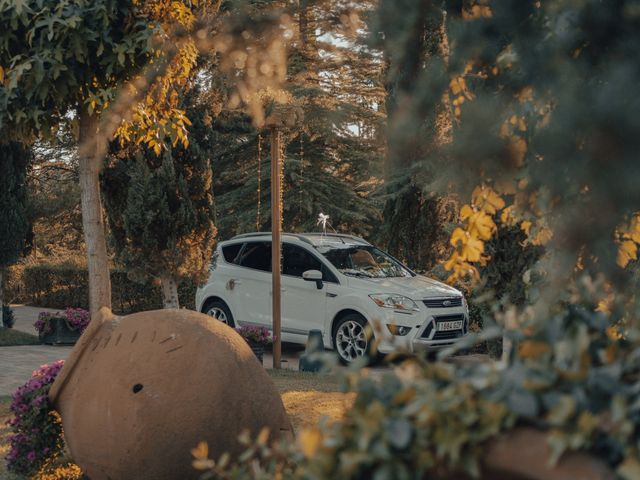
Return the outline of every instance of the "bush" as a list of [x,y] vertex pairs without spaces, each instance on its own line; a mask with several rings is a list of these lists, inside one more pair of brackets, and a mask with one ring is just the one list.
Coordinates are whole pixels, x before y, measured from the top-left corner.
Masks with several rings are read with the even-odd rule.
[[58,414],[54,411],[49,403],[48,394],[51,385],[65,362],[61,360],[49,365],[43,365],[33,373],[31,379],[14,393],[10,409],[15,416],[9,423],[12,433],[9,439],[10,451],[7,457],[7,470],[23,475],[30,475],[36,472],[47,463],[60,456],[63,451],[63,442],[61,421]]
[[508,366],[492,363],[457,364],[416,361],[402,368],[373,377],[356,369],[347,372],[345,388],[357,393],[353,407],[347,411],[344,419],[331,424],[322,424],[300,432],[297,444],[267,445],[263,433],[234,464],[227,459],[215,462],[204,458],[205,448],[194,449],[195,467],[213,474],[216,478],[253,479],[271,478],[281,472],[284,480],[318,479],[421,478],[450,478],[456,472],[479,478],[487,444],[493,438],[518,426],[532,426],[548,434],[550,458],[540,458],[541,462],[556,462],[565,451],[584,451],[604,461],[625,480],[638,480],[638,449],[640,445],[640,345],[607,333],[610,323],[605,314],[571,304],[553,317],[541,328],[518,334],[519,343]]
[[[66,308],[69,304],[85,309],[89,309],[88,271],[84,268],[73,265],[64,264],[60,265],[43,264],[25,267],[24,272],[24,289],[28,302],[53,308]],[[162,295],[160,286],[148,282],[143,284],[135,282],[129,279],[126,272],[121,270],[113,270],[111,274],[112,292],[112,310],[118,314],[127,314],[142,311],[162,308]],[[184,280],[178,289],[181,306],[192,309],[196,308],[194,303],[196,286],[194,282]]]
[[7,304],[18,303],[22,303],[26,302],[27,296],[24,284],[24,273],[25,265],[22,263],[17,263],[10,266],[5,269],[5,278],[3,278],[4,290],[4,300]]
[[4,305],[2,306],[3,316],[3,326],[6,328],[13,328],[13,327],[15,323],[15,319],[13,311],[8,305]]

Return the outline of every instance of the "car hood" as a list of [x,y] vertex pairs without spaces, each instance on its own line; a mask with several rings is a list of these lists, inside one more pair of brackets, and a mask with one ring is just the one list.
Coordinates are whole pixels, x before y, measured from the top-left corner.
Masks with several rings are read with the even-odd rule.
[[446,296],[461,296],[462,294],[456,289],[443,283],[420,275],[412,277],[368,278],[348,277],[349,286],[367,291],[368,294],[383,293],[391,293],[404,295],[415,300],[420,300],[437,297]]

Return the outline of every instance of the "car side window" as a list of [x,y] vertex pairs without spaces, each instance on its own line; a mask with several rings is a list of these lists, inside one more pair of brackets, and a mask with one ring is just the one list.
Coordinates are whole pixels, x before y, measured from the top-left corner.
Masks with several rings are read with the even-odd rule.
[[244,244],[242,243],[237,243],[235,244],[229,245],[222,247],[223,255],[226,262],[231,263],[237,263],[236,260],[241,249]]
[[300,247],[286,243],[283,243],[283,274],[302,278],[303,272],[310,270],[317,270],[322,272],[323,276],[323,280],[331,282],[338,283],[335,277],[318,258],[306,250]]
[[283,274],[297,277],[302,277],[303,272],[310,270],[316,270],[320,271],[322,266],[320,260],[305,250],[297,246],[285,243],[283,246],[283,267],[282,272]]
[[236,263],[241,266],[267,272],[271,272],[271,242],[247,242],[238,257]]

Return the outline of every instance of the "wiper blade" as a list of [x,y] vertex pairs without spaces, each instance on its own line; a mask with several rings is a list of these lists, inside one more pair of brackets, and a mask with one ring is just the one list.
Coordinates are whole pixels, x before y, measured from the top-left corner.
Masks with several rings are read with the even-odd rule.
[[343,274],[352,276],[368,278],[374,278],[374,276],[366,272],[350,269],[342,269],[344,270],[340,270]]

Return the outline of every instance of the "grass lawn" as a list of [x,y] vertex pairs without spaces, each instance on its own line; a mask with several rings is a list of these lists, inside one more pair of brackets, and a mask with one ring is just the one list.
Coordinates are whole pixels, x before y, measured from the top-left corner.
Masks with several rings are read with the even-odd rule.
[[[352,404],[354,398],[353,394],[344,394],[339,391],[338,380],[335,375],[306,373],[288,370],[267,370],[281,394],[284,405],[297,433],[302,427],[317,425],[320,418],[324,416],[332,420],[339,419]],[[4,458],[9,450],[7,439],[10,432],[6,424],[10,417],[9,406],[12,398],[5,396],[0,396],[0,480],[20,480],[24,478],[7,473]]]
[[3,326],[0,330],[0,347],[5,346],[37,345],[40,344],[38,337],[34,335],[13,329],[3,328]]

